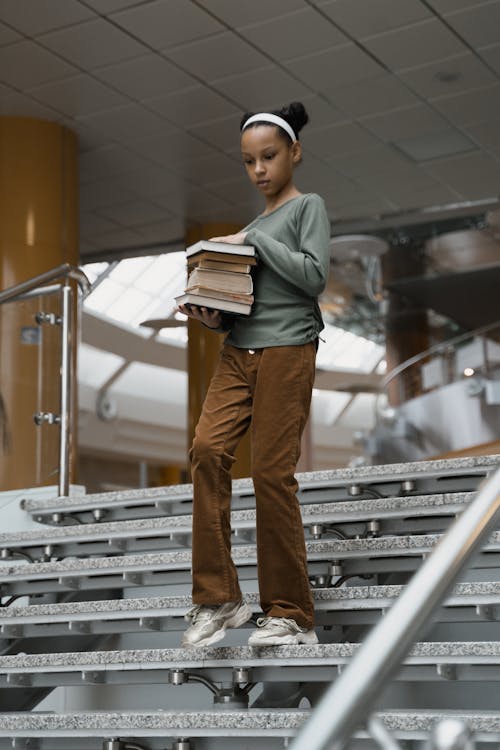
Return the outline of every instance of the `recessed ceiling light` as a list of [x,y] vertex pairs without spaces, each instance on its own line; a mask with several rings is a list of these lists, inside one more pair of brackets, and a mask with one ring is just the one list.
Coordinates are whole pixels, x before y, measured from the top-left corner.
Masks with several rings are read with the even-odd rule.
[[462,75],[459,71],[453,71],[441,70],[443,71],[438,71],[434,74],[434,78],[439,81],[443,83],[454,83],[462,79]]

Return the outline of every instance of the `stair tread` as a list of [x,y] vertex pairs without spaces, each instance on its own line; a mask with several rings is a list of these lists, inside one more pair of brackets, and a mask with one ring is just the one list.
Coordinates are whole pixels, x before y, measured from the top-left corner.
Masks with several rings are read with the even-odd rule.
[[[96,615],[101,618],[130,615],[141,616],[170,616],[174,613],[181,615],[192,606],[191,595],[157,597],[156,596],[121,599],[110,599],[16,606],[0,608],[0,624],[12,624],[24,622],[45,622],[47,617],[58,618],[65,622],[71,615],[86,615],[91,618]],[[341,588],[314,589],[312,592],[317,610],[324,603],[348,602],[353,608],[366,607],[367,603],[396,599],[404,590],[404,585],[374,585],[370,586],[349,586]],[[483,603],[482,598],[486,597],[489,603],[500,604],[500,581],[485,582],[457,583],[443,604],[447,606],[462,606],[468,603],[472,606]],[[260,611],[259,598],[258,593],[245,594],[245,599],[255,612]]]
[[[263,667],[271,664],[285,667],[284,659],[291,660],[293,667],[302,664],[314,666],[318,662],[322,665],[346,663],[361,646],[357,643],[335,643],[331,644],[270,646],[257,652],[248,646],[226,647],[210,647],[198,649],[166,648],[76,652],[56,652],[0,656],[0,675],[11,672],[41,671],[70,672],[83,670],[138,669],[200,668],[207,667]],[[452,664],[456,660],[460,663],[490,663],[500,664],[500,641],[452,641],[448,642],[421,642],[414,644],[403,664],[435,664],[438,660],[446,659],[446,664]]]
[[[346,483],[378,481],[383,478],[392,479],[410,479],[426,476],[438,476],[444,473],[448,475],[468,472],[480,474],[486,469],[500,465],[500,455],[489,455],[442,459],[428,461],[387,464],[381,465],[299,473],[296,476],[300,488],[315,486],[340,486]],[[132,501],[139,503],[154,501],[192,499],[192,484],[182,484],[163,487],[117,491],[64,498],[39,499],[27,498],[22,501],[22,507],[29,512],[59,511],[103,507],[103,503],[116,504]],[[253,484],[250,477],[233,481],[233,495],[253,493]]]
[[[290,735],[308,719],[311,711],[304,709],[249,709],[245,710],[185,711],[181,710],[123,711],[68,712],[61,714],[49,712],[15,712],[0,714],[0,737],[22,736],[28,732],[30,737],[43,736],[48,732],[67,732],[70,737],[76,732],[85,732],[86,736],[98,736],[102,733],[117,731],[126,735],[128,730],[135,730],[138,737],[154,736],[165,730],[189,730],[189,736],[203,736],[209,728],[231,730],[235,734],[257,735],[278,730]],[[444,719],[458,717],[469,724],[472,730],[486,732],[500,732],[500,711],[409,710],[376,711],[389,729],[429,731],[435,723]]]
[[[21,547],[26,548],[36,545],[56,544],[74,540],[82,542],[105,539],[114,537],[122,539],[140,536],[160,536],[171,533],[191,533],[192,515],[185,515],[152,517],[139,519],[48,527],[0,534],[0,545],[7,548]],[[371,520],[375,514],[387,512],[407,517],[420,510],[427,514],[433,509],[440,514],[455,514],[474,498],[475,492],[457,492],[422,496],[378,498],[348,502],[336,502],[318,503],[301,506],[301,512],[304,523],[324,522],[335,523],[359,520]],[[232,511],[231,522],[233,528],[255,528],[256,509]]]
[[[36,562],[28,564],[0,565],[0,582],[10,582],[14,580],[50,577],[65,575],[88,574],[92,573],[96,575],[117,572],[121,573],[133,571],[159,570],[159,568],[185,569],[190,567],[191,559],[191,550],[180,549],[166,552],[157,552],[141,554],[130,554],[118,556],[81,558],[69,557],[59,561],[47,562]],[[378,554],[382,556],[417,555],[428,553],[442,537],[442,534],[385,536],[378,538],[305,542],[308,560],[355,557],[364,553],[372,557]],[[236,564],[256,564],[256,545],[241,545],[233,548],[232,556]],[[490,536],[482,548],[491,551],[500,551],[500,531],[495,531]]]

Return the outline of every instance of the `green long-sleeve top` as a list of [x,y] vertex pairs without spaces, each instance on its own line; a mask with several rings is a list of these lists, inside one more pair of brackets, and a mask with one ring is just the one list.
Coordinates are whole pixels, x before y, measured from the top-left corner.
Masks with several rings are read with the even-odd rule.
[[271,346],[300,345],[316,339],[324,326],[318,302],[318,296],[325,288],[329,270],[329,252],[330,226],[323,200],[319,195],[310,193],[295,197],[268,214],[260,215],[242,231],[247,231],[246,242],[256,248],[259,261],[254,271],[254,292],[255,300],[251,315],[246,317],[225,318],[230,329],[225,341],[237,347],[254,349]]

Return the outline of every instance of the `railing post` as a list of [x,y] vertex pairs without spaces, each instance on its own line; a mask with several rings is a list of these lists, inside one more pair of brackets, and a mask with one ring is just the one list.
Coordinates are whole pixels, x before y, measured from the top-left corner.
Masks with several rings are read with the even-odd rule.
[[70,478],[70,467],[73,418],[73,319],[74,312],[73,307],[73,290],[67,279],[61,289],[61,384],[60,407],[60,441],[59,464],[59,478],[58,495],[64,497],[69,496]]

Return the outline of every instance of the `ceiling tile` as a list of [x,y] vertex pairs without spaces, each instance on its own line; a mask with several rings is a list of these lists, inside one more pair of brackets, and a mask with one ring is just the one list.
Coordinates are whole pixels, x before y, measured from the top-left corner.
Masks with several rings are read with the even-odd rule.
[[170,169],[174,170],[178,167],[183,165],[186,161],[194,161],[201,157],[210,155],[214,149],[189,134],[181,132],[175,132],[166,134],[156,135],[149,138],[139,140],[133,144],[134,150],[148,158],[157,165],[163,165]]
[[81,212],[80,217],[80,231],[81,235],[88,237],[111,230],[116,229],[116,223],[96,214],[92,212]]
[[391,142],[398,139],[407,138],[435,131],[441,131],[449,125],[444,118],[425,105],[422,104],[373,116],[364,117],[360,120],[367,129],[383,140]]
[[465,9],[461,11],[447,15],[446,20],[457,32],[463,38],[472,46],[476,48],[499,42],[500,14],[500,2],[495,1]]
[[97,234],[91,238],[96,246],[96,251],[103,252],[107,250],[131,248],[139,248],[143,243],[143,239],[140,233],[132,229],[124,228],[117,229]]
[[80,179],[81,183],[90,182],[115,175],[144,166],[144,160],[138,155],[120,145],[111,144],[81,154],[79,167],[80,171]]
[[166,2],[162,0],[144,3],[136,7],[113,14],[112,18],[114,22],[131,32],[135,37],[142,40],[156,49],[164,49],[173,45],[177,45],[224,30],[222,25],[202,9],[190,2],[183,0],[170,0]]
[[254,200],[256,193],[255,189],[252,185],[245,174],[241,173],[239,177],[235,177],[207,184],[206,187],[212,192],[235,204],[238,204]]
[[129,104],[118,108],[97,113],[81,118],[82,122],[102,132],[111,140],[127,143],[137,140],[138,133],[145,136],[159,132],[167,132],[173,128],[162,118],[137,104]]
[[333,167],[346,176],[355,179],[360,176],[370,174],[383,174],[398,170],[407,166],[409,162],[408,158],[404,156],[391,146],[382,146],[372,150],[345,155],[341,154],[330,157],[327,160]]
[[92,113],[106,110],[127,103],[126,98],[88,76],[80,75],[55,83],[48,84],[35,88],[30,91],[33,97],[47,104],[57,110],[72,117],[84,116]]
[[330,103],[324,98],[318,95],[311,95],[309,94],[300,98],[305,107],[309,117],[309,121],[307,127],[307,131],[309,132],[317,127],[324,127],[345,120],[345,113]]
[[150,197],[169,194],[182,191],[183,181],[178,175],[162,167],[155,166],[151,164],[147,164],[138,169],[128,171],[121,176],[122,184],[143,197]]
[[301,80],[307,84],[316,92],[320,91],[328,95],[332,93],[336,87],[349,84],[381,74],[384,70],[370,56],[353,44],[343,46],[316,54],[287,61],[284,65]]
[[[242,175],[247,179],[241,161],[229,157],[222,153],[215,152],[207,156],[199,158],[182,166],[183,168],[175,170],[186,179],[193,183],[204,187],[210,185],[210,183],[230,179],[234,179]],[[228,201],[232,201],[233,195],[227,194],[222,196]]]
[[10,92],[0,98],[0,114],[4,116],[31,117],[53,120],[57,119],[57,114],[52,110],[44,106],[29,96],[10,90]]
[[235,0],[200,0],[200,4],[226,24],[232,27],[237,28],[262,21],[273,19],[291,12],[298,9],[302,9],[306,7],[304,0],[252,0],[252,2],[235,2]]
[[168,51],[168,57],[187,71],[203,80],[210,82],[230,74],[237,75],[268,64],[267,58],[243,40],[230,32],[224,32],[205,39],[196,41]]
[[344,86],[336,88],[331,92],[331,97],[335,104],[350,115],[356,117],[382,112],[418,103],[417,97],[403,84],[394,76],[386,74]]
[[482,59],[498,73],[500,73],[500,44],[496,44],[487,47],[481,48],[478,52]]
[[158,222],[171,218],[171,214],[166,209],[148,201],[139,200],[135,200],[121,204],[98,209],[98,214],[120,225],[127,227],[134,227],[138,225],[144,225],[150,222]]
[[0,48],[0,78],[5,82],[22,89],[28,88],[51,81],[64,79],[75,74],[77,70],[63,60],[34,42],[26,40],[4,47]]
[[500,121],[498,120],[489,119],[488,121],[466,126],[465,130],[474,141],[478,145],[486,149],[492,150],[497,154],[500,150]]
[[427,99],[458,93],[495,82],[495,77],[487,67],[472,53],[468,52],[461,55],[452,57],[415,68],[401,71],[400,77],[408,86]]
[[376,191],[392,200],[397,199],[398,193],[406,193],[413,192],[417,190],[428,190],[436,187],[436,179],[430,174],[418,165],[413,165],[409,164],[404,167],[387,173],[375,175],[360,176],[358,180],[361,184]]
[[39,40],[42,44],[73,63],[88,71],[101,66],[142,55],[147,51],[146,47],[135,40],[105,19],[99,18],[75,26],[40,36]]
[[500,117],[500,83],[494,85],[462,93],[452,96],[437,98],[433,100],[433,106],[440,111],[453,122],[457,125],[462,126],[496,117]]
[[415,210],[421,208],[427,208],[448,205],[466,197],[458,191],[444,185],[437,185],[434,187],[428,187],[422,190],[413,190],[406,192],[403,190],[398,190],[395,194],[391,194],[391,199],[397,206],[399,210]]
[[97,13],[102,14],[107,14],[133,6],[138,4],[138,0],[86,0],[86,3],[94,8]]
[[292,76],[277,67],[269,66],[248,73],[227,77],[214,82],[212,86],[241,106],[243,111],[257,111],[269,108],[276,109],[291,101],[296,101],[307,95],[312,93],[311,89],[299,82]]
[[500,163],[481,153],[475,153],[443,160],[439,160],[426,166],[427,171],[452,188],[458,190],[468,199],[485,198],[498,195],[498,186],[500,182]]
[[322,129],[317,129],[309,134],[304,130],[303,143],[305,150],[323,158],[335,155],[359,151],[368,150],[380,145],[379,141],[371,134],[355,123],[347,123],[335,125]]
[[150,54],[114,65],[101,68],[94,71],[95,76],[128,96],[139,101],[181,90],[193,86],[195,80],[176,66],[158,54]]
[[1,23],[0,24],[0,46],[6,45],[12,43],[21,38],[21,36],[17,32]]
[[240,33],[256,46],[264,51],[272,58],[278,60],[306,55],[346,43],[348,38],[313,8],[306,8],[276,19],[241,28]]
[[434,8],[438,13],[445,14],[474,6],[485,2],[485,0],[427,0],[428,4]]
[[193,125],[239,113],[237,108],[218,93],[204,86],[195,86],[176,93],[151,99],[146,102],[148,107],[158,112],[171,121],[181,126],[189,127]]
[[328,0],[321,2],[317,2],[318,7],[339,25],[343,29],[357,38],[361,39],[367,36],[383,32],[413,23],[429,17],[430,13],[423,3],[418,0],[377,0],[377,2],[366,2],[366,0]]
[[400,150],[410,158],[417,162],[422,162],[441,157],[449,156],[454,154],[473,151],[477,149],[476,145],[462,133],[451,128],[448,128],[441,131],[414,136],[393,141],[393,145]]
[[119,204],[135,198],[136,196],[134,192],[128,188],[124,187],[121,177],[115,177],[101,180],[97,180],[90,183],[81,185],[80,190],[80,207],[83,212],[92,211],[98,208],[106,206]]
[[211,122],[202,125],[194,124],[189,128],[190,132],[219,149],[227,151],[234,151],[239,153],[240,149],[239,142],[239,124],[241,119],[241,115],[237,115],[229,118],[220,118]]
[[146,225],[137,227],[136,231],[140,233],[146,243],[154,243],[171,242],[177,240],[183,240],[185,233],[185,225],[183,219],[177,217],[157,222],[150,222]]
[[413,25],[367,38],[363,42],[367,49],[392,70],[396,70],[420,65],[467,51],[465,46],[439,19],[432,19],[413,24]]
[[76,0],[36,0],[36,2],[19,2],[19,0],[2,0],[0,10],[2,21],[29,36],[39,34],[54,29],[76,24],[94,16],[93,12]]

